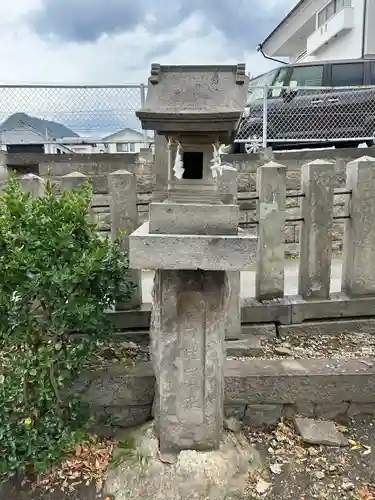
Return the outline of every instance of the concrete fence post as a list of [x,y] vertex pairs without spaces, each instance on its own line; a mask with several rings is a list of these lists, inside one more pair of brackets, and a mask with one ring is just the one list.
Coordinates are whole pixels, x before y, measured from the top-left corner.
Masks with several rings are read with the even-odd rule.
[[22,191],[30,193],[31,197],[36,198],[44,196],[45,190],[45,180],[38,176],[34,174],[29,173],[19,178],[19,184]]
[[[125,170],[118,170],[108,175],[108,187],[110,199],[111,227],[111,233],[112,241],[120,237],[124,251],[128,251],[129,247],[129,236],[138,226],[137,193],[135,175]],[[120,310],[137,308],[142,305],[141,270],[129,270],[126,276],[135,286],[131,300],[125,304],[117,304],[115,309]]]
[[[241,326],[241,309],[240,286],[240,271],[228,271],[227,276],[229,288],[229,295],[227,309],[225,328],[225,337],[228,339],[238,339],[240,336],[242,331]],[[217,184],[218,189],[221,199],[224,204],[237,204],[237,171],[228,170],[224,170],[222,176],[218,177]]]
[[375,295],[375,205],[374,201],[375,183],[375,158],[364,156],[357,160],[348,163],[346,171],[346,186],[351,192],[351,198],[348,203],[349,218],[345,223],[343,256],[342,291],[351,296]]
[[228,339],[239,339],[242,332],[241,321],[241,295],[240,297],[241,288],[240,271],[227,271],[227,277],[229,288],[229,294],[227,306],[227,311],[225,325],[225,337]]
[[237,185],[237,171],[229,170],[224,170],[221,176],[218,177],[217,182],[217,188],[221,199],[224,204],[237,204],[237,196],[238,192]]
[[69,191],[77,188],[88,181],[88,177],[85,175],[77,171],[67,174],[60,179],[60,192]]
[[316,160],[301,166],[301,188],[304,195],[301,199],[301,215],[303,219],[300,232],[300,255],[298,293],[304,300],[313,299],[328,299],[330,292],[331,262],[332,252],[332,232],[334,197],[334,184],[335,168],[334,163],[324,160]]
[[1,165],[0,163],[0,195],[2,191],[6,187],[8,176],[9,173],[7,168],[5,165]]
[[[65,175],[60,178],[60,191],[61,193],[70,191],[77,188],[82,185],[86,183],[90,179],[86,175],[76,171]],[[92,223],[98,224],[98,221],[92,209],[92,198],[91,201],[88,215]]]
[[169,154],[167,141],[165,137],[156,133],[154,139],[155,157],[155,186],[153,191],[152,200],[156,202],[160,202],[165,200],[166,195],[166,188],[168,184],[168,160]]
[[286,167],[275,162],[271,161],[263,166],[259,167],[257,173],[257,183],[258,201],[257,205],[258,237],[257,267],[256,278],[256,299],[260,301],[265,300],[269,300],[283,297],[284,293],[284,278],[285,214],[286,184]]

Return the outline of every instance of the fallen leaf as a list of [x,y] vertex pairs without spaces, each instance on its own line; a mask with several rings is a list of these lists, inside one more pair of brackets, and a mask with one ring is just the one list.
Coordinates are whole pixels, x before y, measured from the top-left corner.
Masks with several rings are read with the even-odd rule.
[[373,495],[369,490],[367,486],[364,486],[360,488],[357,493],[358,493],[358,500],[374,500],[374,496]]
[[347,426],[341,425],[337,425],[336,428],[337,426],[337,430],[343,433],[347,433],[349,430]]
[[360,446],[360,444],[353,440],[349,439],[348,442],[352,447],[359,446]]
[[271,486],[271,485],[272,484],[268,483],[261,478],[260,478],[257,483],[256,488],[257,493],[262,494],[266,492]]
[[277,475],[281,474],[282,470],[282,465],[277,463],[273,464],[270,464],[270,468],[271,472],[272,472]]

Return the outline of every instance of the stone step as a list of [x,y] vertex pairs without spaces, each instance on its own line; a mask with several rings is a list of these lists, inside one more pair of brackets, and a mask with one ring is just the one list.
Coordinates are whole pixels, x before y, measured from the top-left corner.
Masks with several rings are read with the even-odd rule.
[[168,192],[168,201],[176,203],[196,203],[200,204],[204,203],[209,204],[217,204],[221,203],[220,196],[215,192],[210,191],[196,192],[192,191],[190,192],[178,191],[180,190],[172,191],[174,190]]
[[[261,307],[254,299],[244,299],[242,306],[242,319],[243,327],[248,327],[252,329],[267,328],[274,329],[277,322],[280,336],[284,337],[290,334],[309,336],[313,334],[330,334],[335,335],[340,332],[355,333],[370,333],[375,334],[374,301],[373,297],[345,300],[341,296],[337,303],[333,300],[326,300],[323,305],[331,307],[340,304],[340,309],[334,309],[336,315],[333,319],[329,319],[332,315],[326,316],[320,320],[307,320],[300,323],[288,324],[291,321],[288,300],[282,300],[271,303],[265,308]],[[117,311],[109,311],[108,315],[116,329],[145,329],[150,327],[151,303],[144,303],[140,309]],[[317,306],[318,302],[310,301],[309,306]]]
[[171,196],[169,197],[169,201],[173,203],[188,204],[221,204],[221,201],[217,199],[204,197],[206,198],[190,196],[185,198],[178,195],[175,196]]
[[226,348],[227,356],[236,358],[237,357],[241,358],[244,357],[260,357],[264,355],[264,350],[262,344],[262,340],[264,340],[264,336],[258,335],[250,335],[245,338],[237,340],[227,340],[225,344]]

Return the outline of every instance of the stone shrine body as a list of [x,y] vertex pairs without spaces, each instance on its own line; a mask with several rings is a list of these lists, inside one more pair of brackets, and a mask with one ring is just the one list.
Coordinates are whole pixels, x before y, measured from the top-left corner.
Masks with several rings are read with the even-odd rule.
[[224,342],[228,299],[230,294],[229,273],[251,269],[254,263],[257,241],[256,237],[238,233],[239,211],[236,202],[224,199],[222,187],[227,174],[236,175],[233,166],[223,163],[221,144],[228,144],[244,107],[248,84],[244,66],[162,66],[154,64],[152,68],[147,97],[144,107],[137,114],[144,129],[153,130],[160,136],[165,136],[168,146],[168,160],[164,173],[165,183],[162,200],[150,204],[150,220],[130,235],[130,266],[135,269],[155,269],[151,333],[153,366],[156,378],[155,425],[161,456],[170,456],[189,449],[200,451],[219,449],[223,425],[224,365],[226,356]]

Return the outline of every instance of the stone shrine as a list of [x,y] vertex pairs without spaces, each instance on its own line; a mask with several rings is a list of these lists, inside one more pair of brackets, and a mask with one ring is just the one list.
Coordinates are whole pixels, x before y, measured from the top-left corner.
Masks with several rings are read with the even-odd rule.
[[144,129],[151,129],[166,137],[168,144],[168,177],[165,201],[150,203],[150,219],[130,236],[130,264],[132,268],[156,270],[153,292],[153,311],[151,332],[153,361],[158,391],[155,407],[156,425],[161,453],[171,453],[186,449],[205,450],[218,449],[223,425],[223,367],[225,359],[224,338],[224,326],[229,289],[226,271],[249,270],[255,259],[256,237],[238,234],[239,206],[222,203],[218,182],[224,170],[233,170],[232,166],[221,163],[222,144],[228,144],[244,106],[248,83],[244,65],[216,67],[212,66],[162,66],[154,64],[152,68],[146,104],[137,114]]
[[[165,136],[168,146],[168,160],[165,166],[163,200],[150,203],[150,219],[129,236],[130,268],[155,270],[151,332],[152,361],[156,379],[154,411],[159,464],[152,453],[144,485],[134,479],[134,471],[129,468],[127,473],[138,486],[126,492],[133,498],[190,498],[191,490],[196,488],[197,498],[204,498],[212,484],[231,482],[240,473],[244,485],[249,465],[249,456],[238,450],[229,435],[223,435],[223,416],[225,345],[225,325],[230,287],[229,273],[252,269],[255,260],[257,237],[238,233],[239,211],[237,204],[225,204],[222,199],[228,194],[219,186],[225,178],[224,173],[234,171],[233,167],[222,162],[223,144],[228,144],[244,107],[248,84],[244,65],[230,66],[162,66],[153,63],[145,106],[137,113],[143,128],[155,130],[158,136]],[[185,453],[204,452],[191,461]],[[188,459],[189,482],[185,476],[184,459]],[[163,469],[162,463],[175,464],[176,469]]]

